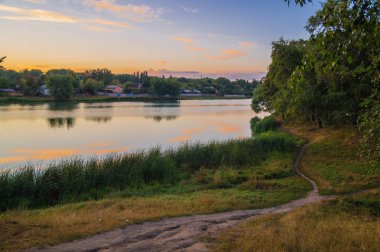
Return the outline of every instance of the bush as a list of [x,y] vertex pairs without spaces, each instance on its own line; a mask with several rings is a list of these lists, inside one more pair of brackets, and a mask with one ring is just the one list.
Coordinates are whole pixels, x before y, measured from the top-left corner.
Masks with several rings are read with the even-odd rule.
[[281,124],[277,121],[275,119],[273,116],[268,116],[270,117],[265,117],[264,119],[260,119],[257,117],[252,118],[251,121],[250,121],[252,134],[253,136],[267,131],[272,131],[277,129],[280,125]]

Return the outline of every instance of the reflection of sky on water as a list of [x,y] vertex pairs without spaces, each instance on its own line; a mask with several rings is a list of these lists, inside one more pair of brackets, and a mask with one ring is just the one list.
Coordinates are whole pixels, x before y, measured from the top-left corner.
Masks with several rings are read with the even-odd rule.
[[82,155],[87,156],[102,155],[113,152],[125,152],[157,146],[164,148],[175,146],[186,141],[197,141],[224,140],[232,138],[250,137],[249,121],[255,114],[250,107],[250,100],[210,100],[200,101],[194,100],[177,103],[149,103],[129,102],[77,104],[71,104],[67,106],[47,105],[48,104],[30,106],[14,105],[0,106],[0,167],[16,167],[17,163],[41,160],[51,160],[70,157],[74,155]]

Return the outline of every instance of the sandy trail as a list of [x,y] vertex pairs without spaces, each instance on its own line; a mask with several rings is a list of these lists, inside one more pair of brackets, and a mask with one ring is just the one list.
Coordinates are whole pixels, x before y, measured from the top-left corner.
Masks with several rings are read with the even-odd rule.
[[167,218],[154,222],[146,222],[142,224],[129,226],[80,240],[51,247],[40,249],[35,248],[27,251],[50,251],[54,252],[71,251],[131,251],[135,252],[139,251],[189,251],[194,252],[203,251],[207,251],[206,244],[200,238],[204,236],[212,236],[225,229],[245,221],[249,218],[262,215],[277,213],[283,213],[291,211],[299,207],[334,197],[335,196],[320,196],[318,193],[318,188],[315,182],[300,172],[299,165],[306,149],[307,145],[304,145],[298,156],[294,165],[297,173],[312,184],[313,190],[308,193],[306,197],[299,199],[274,207],[262,209],[246,210],[240,210],[215,214],[197,215],[186,217]]

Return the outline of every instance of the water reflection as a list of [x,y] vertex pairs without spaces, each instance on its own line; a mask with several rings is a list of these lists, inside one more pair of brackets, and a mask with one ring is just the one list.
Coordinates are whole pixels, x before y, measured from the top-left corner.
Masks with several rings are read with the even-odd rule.
[[70,129],[74,127],[75,125],[75,118],[70,117],[64,118],[60,117],[58,118],[48,118],[48,121],[50,128],[65,128]]
[[187,101],[156,103],[150,102],[80,103],[58,104],[59,103],[44,104],[0,106],[0,169],[2,164],[11,164],[15,167],[20,163],[39,160],[53,160],[74,155],[101,155],[113,152],[128,152],[148,148],[159,145],[163,148],[175,147],[184,142],[205,142],[213,140],[224,140],[250,136],[249,120],[255,115],[250,106],[251,100],[209,100],[205,101],[185,100]]
[[86,121],[90,121],[98,123],[107,123],[111,121],[112,119],[112,117],[109,117],[105,116],[103,117],[93,117],[85,118]]
[[48,105],[48,109],[54,111],[61,111],[59,110],[71,111],[75,110],[79,108],[79,103],[70,102],[68,103],[49,103]]
[[[158,123],[159,123],[163,120],[170,121],[172,121],[178,118],[176,117],[178,116],[172,115],[168,116],[153,116],[153,120]],[[152,117],[144,117],[149,119]]]

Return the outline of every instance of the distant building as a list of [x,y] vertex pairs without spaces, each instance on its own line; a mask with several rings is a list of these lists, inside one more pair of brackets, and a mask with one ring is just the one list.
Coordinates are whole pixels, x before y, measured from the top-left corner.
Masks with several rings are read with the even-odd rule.
[[181,96],[185,96],[183,97],[187,96],[191,97],[192,96],[202,96],[202,92],[196,89],[191,90],[189,89],[182,89],[181,92]]
[[142,83],[128,83],[127,86],[127,88],[131,90],[135,90],[142,89],[143,86]]
[[15,93],[15,90],[13,89],[0,89],[0,92],[5,93]]
[[119,87],[121,86],[113,85],[108,85],[105,87],[106,93],[119,94],[123,93],[123,88]]
[[40,94],[44,96],[48,96],[49,94],[49,90],[47,85],[43,85],[41,86],[40,86],[38,91]]

